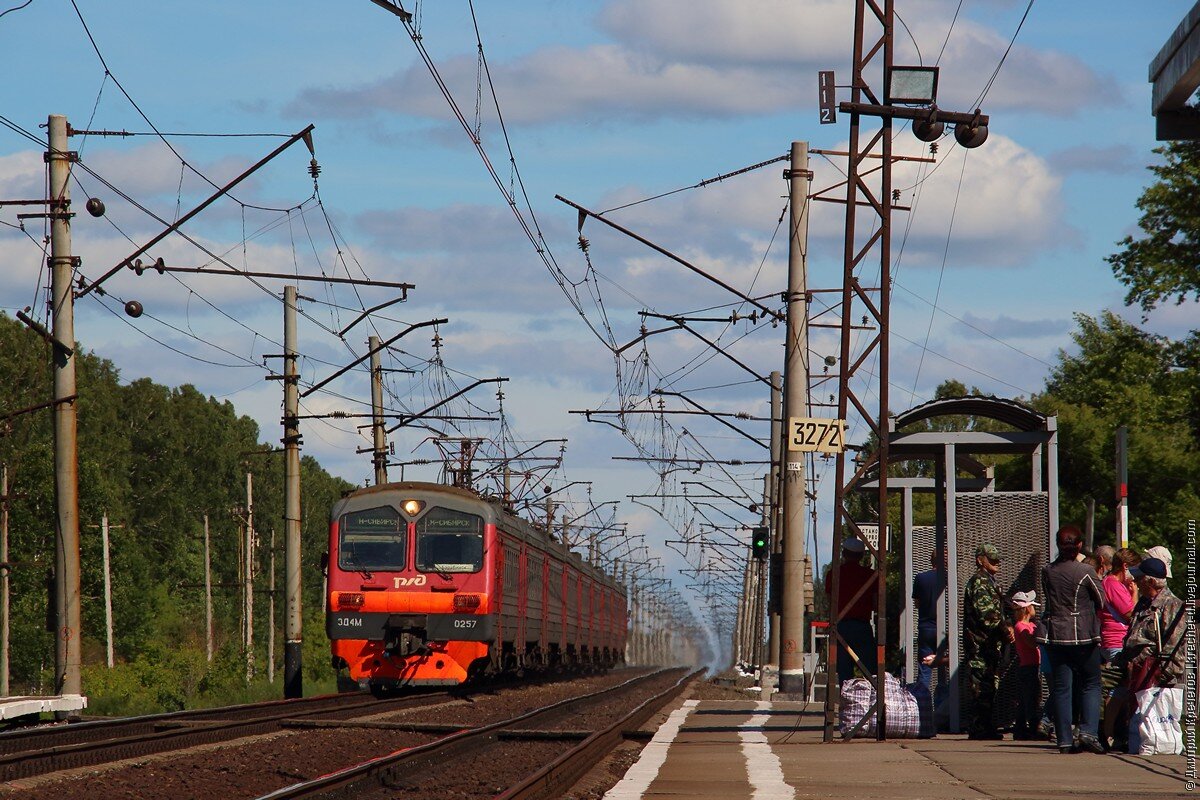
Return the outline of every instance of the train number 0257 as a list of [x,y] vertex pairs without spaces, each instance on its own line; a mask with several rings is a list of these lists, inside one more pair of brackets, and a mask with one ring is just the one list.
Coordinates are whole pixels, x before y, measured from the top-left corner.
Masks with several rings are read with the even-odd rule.
[[466,629],[475,628],[478,621],[473,619],[461,619],[457,620],[454,620],[454,627],[457,629]]
[[844,435],[845,421],[838,419],[792,417],[789,421],[788,450],[795,452],[813,452],[836,453],[842,452],[844,448]]

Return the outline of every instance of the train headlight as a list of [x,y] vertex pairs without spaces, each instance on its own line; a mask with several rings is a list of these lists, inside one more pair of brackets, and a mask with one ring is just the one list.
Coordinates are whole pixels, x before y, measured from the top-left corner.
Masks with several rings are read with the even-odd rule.
[[405,500],[402,506],[404,512],[410,517],[414,517],[420,513],[425,506],[425,502],[414,499]]
[[455,612],[461,612],[474,611],[480,607],[482,600],[480,595],[476,594],[455,594],[453,602]]
[[362,608],[365,603],[365,598],[363,594],[359,592],[340,592],[337,596],[337,604],[339,608],[357,609]]

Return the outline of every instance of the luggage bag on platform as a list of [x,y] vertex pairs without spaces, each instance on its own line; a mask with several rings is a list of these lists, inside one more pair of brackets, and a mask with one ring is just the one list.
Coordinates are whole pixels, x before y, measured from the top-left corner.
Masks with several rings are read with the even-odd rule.
[[[928,707],[923,715],[917,696],[890,673],[885,673],[886,738],[920,738],[933,736],[932,707]],[[862,678],[852,678],[842,683],[839,728],[843,736],[871,711],[875,698],[875,681]],[[877,716],[872,713],[870,717],[855,734],[855,738],[876,738]],[[923,688],[926,705],[930,706],[928,690],[922,686],[917,689],[918,695]]]

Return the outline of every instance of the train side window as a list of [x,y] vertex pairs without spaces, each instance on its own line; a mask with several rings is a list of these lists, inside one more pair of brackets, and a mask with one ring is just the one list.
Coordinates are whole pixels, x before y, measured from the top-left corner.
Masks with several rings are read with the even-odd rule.
[[386,506],[348,513],[342,516],[339,527],[338,564],[341,569],[364,572],[403,570],[406,565],[406,523],[394,508]]
[[426,572],[455,573],[476,573],[483,567],[483,517],[465,512],[435,506],[416,522],[416,565],[418,570]]

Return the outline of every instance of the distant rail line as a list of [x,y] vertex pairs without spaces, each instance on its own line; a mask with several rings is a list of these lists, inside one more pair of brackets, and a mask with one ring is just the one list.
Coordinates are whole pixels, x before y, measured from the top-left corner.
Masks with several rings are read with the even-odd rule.
[[317,717],[340,719],[366,713],[379,713],[434,704],[471,694],[471,690],[456,689],[451,691],[422,691],[386,700],[378,700],[365,693],[337,694],[208,709],[199,709],[110,720],[102,720],[0,733],[0,782],[175,750],[266,733],[281,729],[283,720]]

